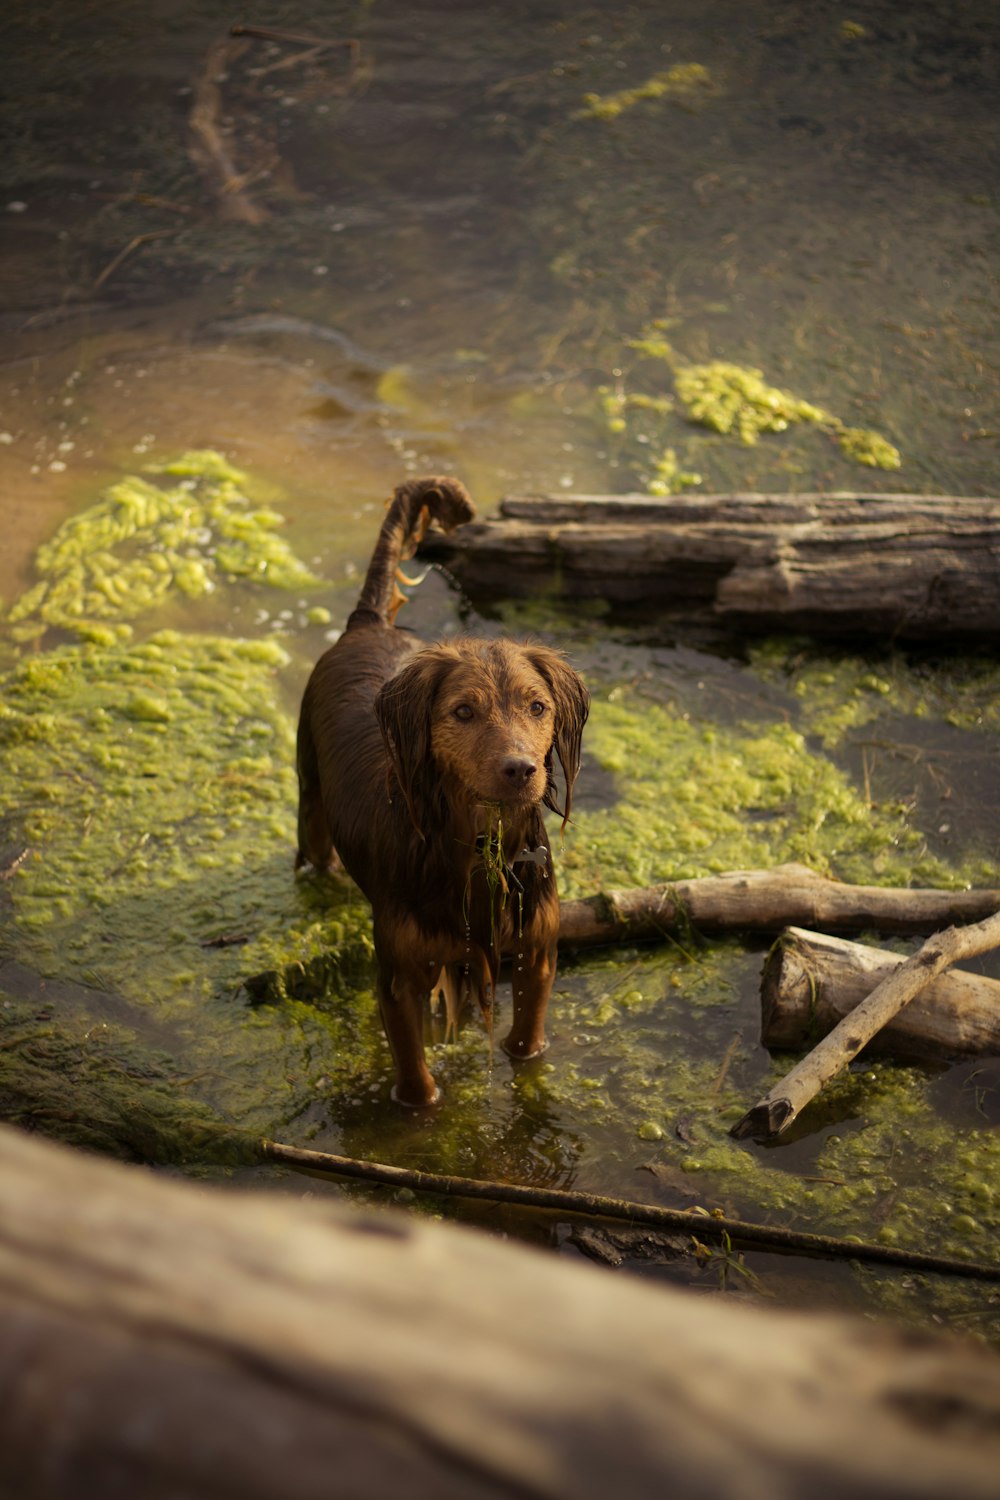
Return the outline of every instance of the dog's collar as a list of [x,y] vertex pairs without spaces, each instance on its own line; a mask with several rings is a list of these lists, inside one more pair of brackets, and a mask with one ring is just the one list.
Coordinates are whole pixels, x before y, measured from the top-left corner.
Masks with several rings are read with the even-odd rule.
[[525,848],[511,861],[512,865],[520,863],[533,863],[546,870],[549,850],[546,845],[539,845],[536,849],[532,850]]
[[[544,868],[547,866],[548,846],[540,845],[534,849],[523,848],[510,862],[510,866],[520,863],[532,863]],[[482,855],[486,847],[487,835],[482,833],[476,837],[475,844],[476,852]]]
[[[523,848],[509,863],[503,861],[504,877],[520,890],[524,889],[516,874],[513,867],[519,864],[533,864],[541,868],[543,877],[547,877],[549,851],[547,845],[540,845],[534,849]],[[488,835],[480,834],[476,837],[475,846],[477,854],[481,856],[485,853]]]

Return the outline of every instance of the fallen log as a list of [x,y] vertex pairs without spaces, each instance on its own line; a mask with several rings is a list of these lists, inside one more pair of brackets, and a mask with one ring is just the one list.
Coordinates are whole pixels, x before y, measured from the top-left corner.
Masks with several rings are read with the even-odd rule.
[[902,935],[925,934],[956,923],[981,920],[1000,908],[1000,889],[956,890],[854,886],[826,878],[800,864],[788,863],[770,870],[738,871],[642,888],[608,890],[587,898],[561,902],[559,944],[568,948],[598,946],[622,942],[655,940],[693,928],[706,933],[737,931],[775,933],[787,926],[804,926],[844,932],[872,931]]
[[731,1128],[730,1134],[739,1139],[750,1135],[759,1140],[769,1140],[782,1133],[833,1076],[847,1065],[908,1002],[954,962],[986,952],[1000,945],[1000,911],[984,921],[962,928],[952,928],[936,934],[876,986],[863,1002],[842,1019],[828,1035]]
[[785,1313],[634,1281],[448,1225],[268,1194],[207,1189],[98,1160],[7,1130],[0,1133],[0,1416],[5,1490],[31,1500],[100,1500],[117,1493],[150,1500],[324,1500],[333,1493],[369,1500],[400,1492],[415,1500],[602,1500],[609,1494],[738,1500],[762,1494],[804,1500],[843,1494],[879,1500],[993,1500],[1000,1463],[1000,1361],[980,1346],[825,1316]]
[[[707,934],[738,932],[772,935],[793,924],[846,932],[871,931],[888,935],[923,935],[955,923],[976,921],[1000,908],[1000,889],[958,890],[853,886],[828,879],[799,864],[788,863],[770,870],[734,872],[640,888],[608,889],[590,897],[560,902],[559,946],[564,952],[625,943],[655,942],[696,931]],[[250,1004],[280,1003],[288,996],[306,1000],[332,985],[356,981],[371,968],[370,949],[366,944],[343,948],[244,977],[243,985]]]
[[506,497],[498,517],[468,524],[450,537],[428,533],[420,553],[445,564],[473,600],[551,595],[571,601],[589,597],[740,631],[790,629],[826,636],[864,635],[901,640],[982,640],[1000,637],[1000,499],[843,493],[773,496],[750,493],[729,495]]
[[[797,1050],[823,1037],[902,964],[901,956],[825,934],[792,927],[782,934],[765,961],[761,984],[761,1043],[771,1050]],[[933,1060],[985,1054],[1000,1054],[1000,981],[953,969],[941,975],[916,996],[868,1043],[870,1051],[919,1060]]]

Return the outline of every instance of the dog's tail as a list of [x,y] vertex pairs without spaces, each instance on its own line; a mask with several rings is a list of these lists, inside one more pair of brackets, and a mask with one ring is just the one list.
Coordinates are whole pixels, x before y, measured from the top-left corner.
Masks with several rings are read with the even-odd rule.
[[428,476],[408,481],[397,487],[381,529],[358,602],[347,623],[347,630],[356,624],[376,622],[391,624],[400,605],[406,599],[397,582],[399,564],[413,555],[428,526],[433,522],[448,533],[475,516],[475,507],[464,485],[457,478]]

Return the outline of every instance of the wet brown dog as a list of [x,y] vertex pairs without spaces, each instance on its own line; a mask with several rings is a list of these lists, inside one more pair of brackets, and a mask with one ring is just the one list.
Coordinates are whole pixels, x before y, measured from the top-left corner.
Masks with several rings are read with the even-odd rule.
[[[394,1098],[414,1106],[432,1104],[439,1095],[423,1055],[424,1004],[433,988],[443,989],[452,1013],[467,993],[490,1011],[502,953],[513,957],[513,1019],[503,1046],[513,1058],[530,1058],[545,1049],[544,1020],[555,973],[559,905],[540,804],[568,817],[589,701],[585,686],[559,653],[541,645],[472,638],[426,647],[392,624],[400,599],[395,572],[431,521],[449,531],[475,515],[469,495],[455,478],[424,478],[399,486],[383,525],[358,603],[340,640],[317,662],[305,691],[298,732],[299,817],[297,866],[345,867],[372,903],[380,1011],[395,1063]],[[557,803],[553,758],[562,766],[565,805]]]

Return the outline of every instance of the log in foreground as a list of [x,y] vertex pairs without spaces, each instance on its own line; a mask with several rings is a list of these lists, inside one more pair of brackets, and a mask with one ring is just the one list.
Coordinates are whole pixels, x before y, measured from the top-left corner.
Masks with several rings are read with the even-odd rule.
[[26,1500],[101,1500],[121,1493],[153,1500],[327,1500],[331,1494],[378,1500],[390,1493],[425,1500],[605,1500],[608,1495],[742,1500],[754,1496],[993,1500],[1000,1463],[1000,1361],[977,1345],[908,1335],[841,1318],[784,1313],[634,1282],[451,1226],[265,1194],[216,1190],[161,1179],[4,1130],[0,1136],[0,1423],[6,1488]]
[[569,602],[591,597],[742,631],[790,629],[831,636],[872,635],[900,640],[988,640],[1000,636],[1000,499],[851,493],[768,495],[750,493],[729,495],[506,497],[497,517],[464,526],[452,536],[427,535],[421,555],[443,562],[474,600],[555,594]]
[[736,1138],[772,1139],[786,1129],[831,1078],[849,1064],[882,1028],[938,975],[957,961],[1000,947],[1000,911],[990,918],[964,928],[952,928],[934,935],[913,955],[898,966],[805,1057],[756,1104],[729,1132]]
[[[782,934],[765,961],[761,984],[762,1021],[761,1043],[772,1050],[799,1050],[826,1034],[871,993],[875,986],[901,966],[902,956],[821,933],[793,927]],[[870,1041],[868,1049],[900,1057],[934,1061],[964,1056],[1000,1054],[1000,981],[956,969],[942,974],[917,995]]]
[[956,890],[854,886],[820,876],[804,865],[789,863],[764,871],[738,871],[644,888],[611,889],[596,896],[561,902],[559,941],[564,947],[590,947],[630,941],[650,941],[693,928],[705,932],[739,931],[775,933],[787,926],[817,927],[825,930],[910,935],[926,934],[952,924],[982,919],[1000,908],[1000,889]]

